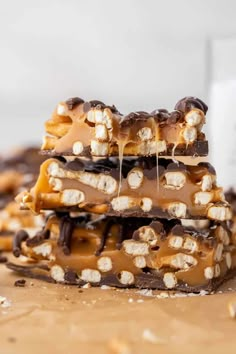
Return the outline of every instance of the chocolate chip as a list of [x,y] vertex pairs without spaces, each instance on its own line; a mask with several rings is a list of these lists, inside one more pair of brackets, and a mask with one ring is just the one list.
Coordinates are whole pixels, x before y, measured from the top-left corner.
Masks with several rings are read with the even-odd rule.
[[75,171],[82,171],[84,170],[85,164],[79,159],[77,158],[72,161],[68,161],[70,162],[65,163],[64,168],[67,169]]
[[40,231],[35,235],[35,236],[26,240],[26,245],[29,247],[33,247],[39,245],[44,242],[44,240],[49,238],[50,234],[50,230],[48,229],[44,229]]
[[91,108],[95,108],[104,110],[106,108],[110,109],[112,113],[120,113],[114,105],[111,106],[107,105],[101,101],[97,100],[92,100],[88,102],[86,102],[85,101],[84,106],[83,108],[85,113],[89,111]]
[[65,102],[67,105],[69,110],[75,109],[74,108],[78,105],[84,103],[84,100],[78,97],[74,97],[69,99]]
[[190,111],[192,109],[196,108],[201,110],[206,114],[208,110],[208,107],[203,101],[196,97],[188,96],[190,97],[186,97],[177,102],[177,103],[175,106],[175,110],[182,111],[180,112],[186,113]]
[[16,280],[14,284],[15,287],[25,287],[26,281],[25,279],[18,279],[20,280]]

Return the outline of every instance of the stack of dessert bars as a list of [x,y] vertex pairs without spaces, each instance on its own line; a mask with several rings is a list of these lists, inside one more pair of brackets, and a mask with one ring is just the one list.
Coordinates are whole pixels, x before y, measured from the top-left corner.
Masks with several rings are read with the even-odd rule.
[[207,112],[207,105],[196,97],[187,97],[179,101],[172,112],[162,109],[156,110],[151,113],[141,111],[123,115],[113,106],[108,106],[99,101],[85,101],[77,96],[59,104],[45,125],[46,133],[40,153],[49,157],[42,164],[37,181],[33,188],[18,195],[17,200],[23,209],[38,213],[47,210],[51,211],[41,231],[32,236],[24,229],[18,231],[14,239],[13,253],[18,259],[7,266],[20,274],[50,281],[82,286],[89,282],[92,286],[106,285],[126,288],[133,287],[198,292],[202,290],[212,291],[236,272],[236,240],[228,225],[232,217],[230,205],[226,202],[221,188],[217,186],[215,169],[207,162],[195,163],[197,157],[205,157],[208,153],[208,143],[202,130]]

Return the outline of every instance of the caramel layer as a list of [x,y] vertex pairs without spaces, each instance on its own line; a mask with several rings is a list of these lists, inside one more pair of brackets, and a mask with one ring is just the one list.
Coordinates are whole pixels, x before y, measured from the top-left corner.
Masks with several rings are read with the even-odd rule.
[[80,285],[88,282],[95,286],[103,284],[125,287],[133,286],[163,289],[176,289],[193,292],[203,289],[209,289],[233,272],[236,266],[236,243],[225,223],[203,222],[202,228],[196,228],[193,220],[191,225],[185,225],[176,220],[169,221],[163,220],[150,221],[149,219],[117,218],[90,219],[86,216],[78,218],[73,218],[66,214],[59,216],[51,215],[41,233],[32,238],[22,231],[16,236],[14,253],[17,255],[22,254],[28,258],[30,264],[35,261],[35,267],[45,266],[48,276],[58,282],[67,282]]
[[62,210],[83,210],[96,213],[105,213],[109,215],[136,216],[171,218],[206,218],[223,221],[231,218],[231,210],[222,193],[222,189],[216,186],[215,172],[211,165],[206,163],[200,163],[195,166],[173,163],[172,160],[159,159],[159,163],[157,166],[155,157],[151,158],[123,159],[121,172],[118,159],[99,160],[95,162],[78,159],[70,162],[62,162],[55,159],[49,159],[42,164],[39,177],[37,182],[30,192],[19,195],[17,199],[23,207],[38,212],[45,209]]
[[165,155],[192,155],[206,156],[208,153],[208,147],[205,136],[202,132],[202,127],[205,122],[205,115],[207,111],[207,107],[200,99],[189,97],[185,99],[185,104],[182,104],[182,100],[178,102],[173,112],[161,109],[151,113],[143,112],[134,112],[127,115],[120,114],[114,106],[110,107],[99,101],[84,102],[84,100],[77,98],[73,98],[65,102],[61,102],[53,113],[51,119],[46,122],[45,126],[46,134],[42,148],[48,154],[84,156],[144,156],[160,154]]

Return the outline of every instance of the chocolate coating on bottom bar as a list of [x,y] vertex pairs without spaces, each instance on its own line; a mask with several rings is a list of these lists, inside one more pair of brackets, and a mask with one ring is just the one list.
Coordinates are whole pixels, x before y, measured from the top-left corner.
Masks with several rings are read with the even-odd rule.
[[14,271],[23,276],[30,278],[32,278],[45,281],[51,283],[56,283],[56,281],[49,276],[51,275],[48,275],[48,270],[50,269],[46,266],[40,265],[29,265],[25,266],[16,264],[11,262],[9,262],[6,264],[7,268],[8,268]]
[[[130,285],[124,285],[120,283],[115,275],[108,275],[103,277],[99,283],[95,283],[92,285],[96,287],[104,285],[120,288],[132,288],[160,290],[176,291],[180,291],[188,293],[199,293],[202,289],[210,293],[214,291],[224,282],[236,276],[236,268],[229,271],[224,277],[216,278],[211,280],[206,284],[202,286],[189,286],[183,282],[171,289],[168,289],[164,284],[161,278],[158,279],[157,277],[149,273],[145,273],[140,275],[135,276],[135,280],[134,284]],[[28,266],[30,265],[25,266],[13,263],[14,262],[8,262],[5,266],[20,275],[25,277],[32,278],[45,281],[51,283],[56,283],[56,281],[50,276],[47,268],[42,266],[39,264]],[[80,279],[73,278],[67,277],[63,283],[69,285],[75,285],[81,287],[87,283]]]

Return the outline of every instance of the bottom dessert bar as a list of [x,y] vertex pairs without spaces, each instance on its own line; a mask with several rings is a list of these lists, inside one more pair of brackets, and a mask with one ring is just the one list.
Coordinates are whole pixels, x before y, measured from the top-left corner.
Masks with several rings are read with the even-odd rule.
[[[77,217],[72,217],[67,214],[57,215],[53,214],[48,217],[44,228],[33,237],[23,230],[19,231],[15,236],[13,252],[18,259],[15,263],[8,263],[8,267],[23,275],[60,283],[73,284],[80,286],[89,283],[94,286],[106,285],[126,288],[131,287],[159,289],[164,290],[179,290],[187,292],[198,292],[202,290],[213,291],[226,279],[236,273],[236,242],[225,223],[218,223],[206,220],[196,221],[186,220],[182,223],[178,220],[151,220],[147,218],[118,218],[104,217],[97,219],[88,214]],[[21,255],[25,256],[21,262]]]

